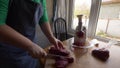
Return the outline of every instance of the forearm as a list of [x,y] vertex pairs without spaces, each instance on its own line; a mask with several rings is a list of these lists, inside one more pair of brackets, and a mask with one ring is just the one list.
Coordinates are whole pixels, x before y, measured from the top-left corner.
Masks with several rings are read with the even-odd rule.
[[61,48],[63,48],[63,43],[57,39],[55,38],[53,34],[49,23],[43,23],[41,26],[41,28],[44,34],[46,35],[50,42],[51,43],[58,49]]
[[13,29],[7,25],[4,25],[0,26],[0,41],[3,42],[10,44],[12,44],[12,45],[23,49],[26,50],[30,47],[31,47],[35,44],[33,42],[25,37],[19,33],[17,32]]
[[53,34],[49,23],[44,23],[40,25],[43,32],[49,40],[51,42],[52,39],[54,39],[54,35]]

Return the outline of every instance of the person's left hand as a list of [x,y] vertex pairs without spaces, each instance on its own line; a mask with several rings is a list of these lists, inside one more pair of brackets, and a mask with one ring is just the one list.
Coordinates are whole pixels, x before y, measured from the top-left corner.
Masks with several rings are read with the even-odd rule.
[[58,49],[63,49],[64,47],[62,46],[64,46],[62,42],[59,40],[55,38],[53,38],[49,41]]

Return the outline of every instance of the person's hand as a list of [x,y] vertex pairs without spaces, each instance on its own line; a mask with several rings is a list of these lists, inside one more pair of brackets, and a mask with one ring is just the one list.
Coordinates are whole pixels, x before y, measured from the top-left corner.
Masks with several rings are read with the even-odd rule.
[[62,42],[59,40],[55,38],[53,38],[49,41],[58,49],[63,49],[64,47],[62,46],[64,46]]
[[58,48],[64,49],[64,45],[63,44],[60,40],[56,39],[56,43],[55,47],[57,45]]
[[34,58],[38,58],[38,59],[42,57],[44,57],[48,54],[43,50],[45,49],[43,49],[39,46],[36,44],[32,46],[28,49],[29,54]]

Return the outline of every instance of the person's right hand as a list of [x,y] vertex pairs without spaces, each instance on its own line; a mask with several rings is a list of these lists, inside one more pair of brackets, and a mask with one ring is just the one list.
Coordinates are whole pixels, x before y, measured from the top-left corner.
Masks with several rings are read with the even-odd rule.
[[64,44],[59,40],[54,37],[53,37],[49,39],[50,43],[54,45],[56,47],[54,48],[60,49],[64,49]]
[[28,51],[30,55],[34,58],[38,58],[38,59],[42,57],[44,57],[48,54],[44,51],[45,50],[36,44],[28,48]]

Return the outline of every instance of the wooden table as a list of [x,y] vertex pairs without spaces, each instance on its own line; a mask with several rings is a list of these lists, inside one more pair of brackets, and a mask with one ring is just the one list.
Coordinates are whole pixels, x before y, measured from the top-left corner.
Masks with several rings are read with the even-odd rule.
[[[92,47],[88,49],[79,49],[73,50],[71,47],[72,42],[73,44],[73,39],[75,38],[70,38],[72,39],[69,39],[63,42],[66,46],[67,49],[71,52],[71,56],[73,56],[75,60],[74,63],[68,65],[67,68],[120,68],[120,46],[114,45],[111,47],[109,51],[110,51],[110,55],[109,59],[105,62],[101,61],[97,59],[91,55],[91,51],[96,47]],[[45,68],[54,68],[53,65],[55,62],[53,59],[47,58],[45,64]],[[102,46],[107,44],[103,42],[102,42],[101,41],[99,46]]]

